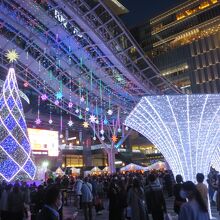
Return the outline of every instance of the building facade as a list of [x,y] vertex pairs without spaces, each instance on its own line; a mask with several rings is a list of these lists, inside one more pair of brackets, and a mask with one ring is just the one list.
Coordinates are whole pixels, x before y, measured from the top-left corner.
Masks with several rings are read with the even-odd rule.
[[220,36],[220,0],[189,0],[182,4],[156,17],[151,19],[149,24],[142,25],[131,30],[131,31],[146,53],[152,60],[159,69],[162,75],[170,79],[186,93],[216,93],[220,92],[220,46],[219,42]]

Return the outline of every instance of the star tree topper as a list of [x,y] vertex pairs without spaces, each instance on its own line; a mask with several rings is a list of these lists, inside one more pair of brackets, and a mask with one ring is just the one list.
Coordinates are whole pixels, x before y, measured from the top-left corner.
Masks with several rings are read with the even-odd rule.
[[11,52],[9,49],[8,52],[6,54],[6,58],[8,59],[10,63],[13,63],[15,60],[16,62],[19,57],[18,52],[17,54],[16,50],[12,49]]

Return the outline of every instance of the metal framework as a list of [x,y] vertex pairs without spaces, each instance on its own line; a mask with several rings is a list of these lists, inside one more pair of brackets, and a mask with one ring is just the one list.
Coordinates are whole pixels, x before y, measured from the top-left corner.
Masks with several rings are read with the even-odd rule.
[[17,76],[24,81],[28,81],[32,88],[33,88],[41,94],[46,92],[49,96],[50,101],[56,100],[54,95],[60,88],[60,84],[62,84],[63,99],[60,107],[72,114],[76,114],[73,107],[70,111],[68,104],[70,97],[70,87],[71,89],[71,97],[75,108],[86,109],[87,105],[79,100],[81,93],[88,96],[90,112],[95,112],[95,106],[98,106],[98,114],[108,109],[109,96],[111,100],[113,109],[121,108],[125,114],[129,112],[140,99],[144,95],[148,95],[170,93],[179,93],[181,91],[160,75],[158,70],[149,59],[144,56],[144,54],[131,35],[120,21],[106,6],[102,1],[97,2],[90,0],[65,0],[61,1],[57,0],[40,1],[2,0],[0,4],[0,18],[1,66],[7,67],[7,63],[3,54],[9,49],[15,48],[18,52],[20,57],[16,67]]

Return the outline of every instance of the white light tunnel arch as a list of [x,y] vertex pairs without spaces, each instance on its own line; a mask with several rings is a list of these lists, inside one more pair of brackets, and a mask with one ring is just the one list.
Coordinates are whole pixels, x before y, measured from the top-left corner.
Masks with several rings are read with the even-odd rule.
[[134,109],[125,120],[125,124],[143,135],[157,147],[164,156],[175,175],[179,174],[183,175],[184,180],[195,180],[196,173],[201,172],[205,174],[208,174],[212,157],[218,146],[220,137],[220,95],[216,94],[206,94],[202,95],[175,95],[153,96],[143,97]]
[[215,153],[214,153],[212,158],[211,165],[214,169],[220,172],[220,146],[218,146],[218,147],[215,151]]

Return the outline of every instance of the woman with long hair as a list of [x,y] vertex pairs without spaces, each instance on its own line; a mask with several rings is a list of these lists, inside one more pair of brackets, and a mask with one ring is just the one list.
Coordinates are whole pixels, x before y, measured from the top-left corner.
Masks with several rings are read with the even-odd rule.
[[189,199],[187,200],[189,201],[182,205],[179,215],[179,220],[210,220],[209,215],[207,207],[201,195],[197,189],[196,190],[196,186],[193,182],[189,181],[186,181],[188,182],[183,183],[181,192],[180,193],[180,194],[183,199]]

